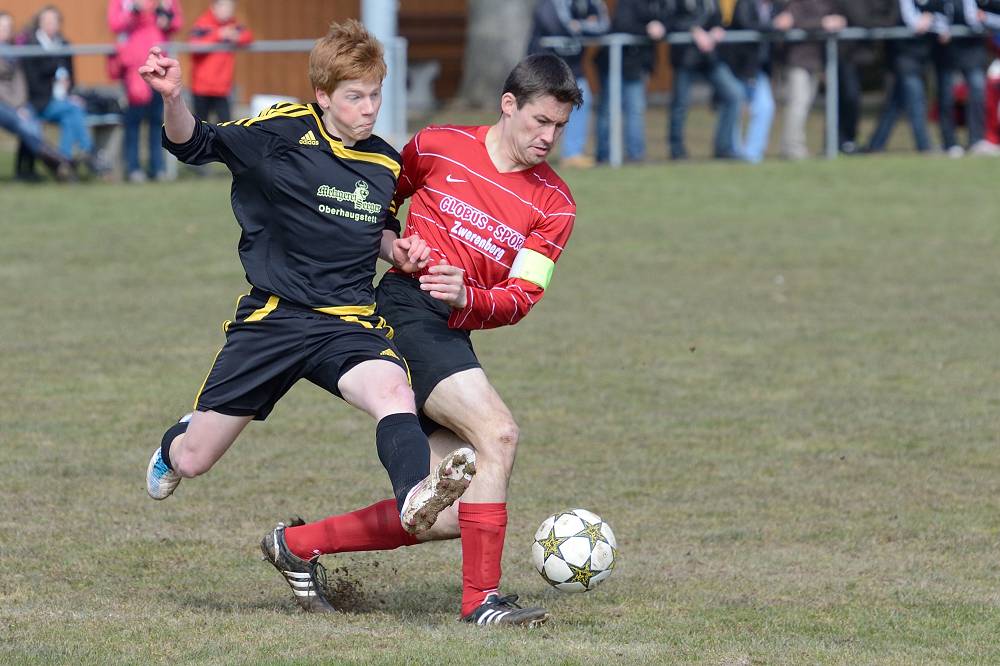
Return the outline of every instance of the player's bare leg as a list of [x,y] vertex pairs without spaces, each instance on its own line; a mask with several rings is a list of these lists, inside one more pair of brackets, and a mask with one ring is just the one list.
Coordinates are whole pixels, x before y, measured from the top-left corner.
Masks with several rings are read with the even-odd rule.
[[477,472],[475,481],[463,497],[463,501],[480,503],[505,502],[510,476],[514,465],[519,435],[519,429],[510,411],[481,369],[475,368],[456,373],[436,385],[424,405],[424,410],[431,419],[450,430],[458,440],[468,442],[475,448],[477,456]]
[[477,475],[458,507],[458,519],[463,551],[463,595],[461,616],[464,621],[480,625],[505,624],[531,627],[544,623],[550,615],[542,608],[522,608],[516,603],[517,595],[501,596],[498,590],[501,572],[500,563],[507,520],[506,503],[508,485],[516,456],[519,431],[513,416],[482,370],[475,368],[457,373],[441,381],[433,390],[424,405],[424,410],[429,417],[475,447],[477,455]]
[[192,478],[205,473],[223,456],[246,426],[252,421],[253,416],[232,416],[212,411],[194,412],[186,433],[175,438],[170,448],[170,459],[172,467],[184,478]]
[[415,414],[415,402],[405,373],[399,365],[389,361],[369,360],[355,366],[340,378],[338,386],[346,401],[373,416],[379,422],[379,432],[385,424],[398,429],[399,434],[391,437],[378,434],[377,439],[380,459],[390,475],[399,506],[400,518],[405,529],[414,534],[424,532],[432,526],[441,512],[453,504],[467,489],[476,472],[474,452],[469,448],[459,449],[448,454],[425,476],[429,461],[429,451],[425,449],[419,451],[412,449],[413,432],[423,440]]
[[415,413],[414,399],[404,371],[392,361],[368,360],[354,366],[341,377],[337,386],[347,402],[372,416],[377,422],[388,415],[396,413]]
[[168,430],[161,445],[152,455],[147,468],[147,493],[155,499],[164,499],[172,493],[182,478],[191,478],[205,473],[221,458],[253,417],[249,416],[232,416],[210,411],[197,411],[192,414],[189,420],[183,420]]

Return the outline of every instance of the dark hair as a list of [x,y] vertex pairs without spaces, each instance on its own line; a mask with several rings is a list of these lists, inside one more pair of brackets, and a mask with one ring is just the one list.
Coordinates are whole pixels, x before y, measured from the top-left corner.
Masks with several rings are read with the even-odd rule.
[[535,54],[527,57],[520,61],[509,74],[504,84],[503,93],[510,93],[514,95],[519,109],[538,96],[547,95],[551,96],[561,103],[571,103],[577,109],[583,104],[583,94],[576,82],[576,78],[571,69],[560,57],[550,54]]
[[34,15],[32,23],[34,30],[38,30],[40,27],[40,20],[42,15],[48,12],[54,12],[57,16],[61,27],[62,26],[63,20],[63,15],[61,10],[54,4],[47,4],[39,9]]

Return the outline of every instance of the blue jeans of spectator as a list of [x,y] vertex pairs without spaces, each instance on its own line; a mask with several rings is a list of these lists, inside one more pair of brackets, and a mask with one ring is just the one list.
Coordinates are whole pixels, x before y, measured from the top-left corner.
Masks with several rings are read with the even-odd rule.
[[968,132],[969,146],[973,145],[985,137],[985,97],[986,81],[985,72],[979,67],[963,68],[952,68],[938,67],[937,72],[937,97],[939,112],[939,124],[942,140],[942,144],[945,149],[958,145],[956,135],[956,127],[953,113],[954,101],[953,85],[956,74],[961,73],[966,81],[968,92],[968,98],[965,107],[965,115]]
[[89,129],[86,124],[86,112],[82,107],[67,99],[59,100],[53,98],[39,115],[43,120],[60,124],[60,136],[59,149],[61,154],[68,159],[72,158],[74,147],[79,147],[82,153],[90,154],[93,150],[93,142]]
[[675,70],[670,111],[669,144],[671,157],[683,157],[687,155],[684,140],[684,129],[690,102],[690,89],[696,75],[703,75],[712,86],[718,106],[718,118],[714,140],[714,153],[716,157],[735,157],[736,153],[733,143],[734,131],[740,115],[743,101],[743,85],[724,62],[716,60],[700,68],[679,67]]
[[742,131],[741,124],[738,120],[734,127],[733,149],[745,160],[752,163],[758,163],[763,160],[769,143],[770,132],[775,112],[775,104],[769,77],[766,72],[760,71],[755,79],[742,82],[745,101],[748,111],[748,117],[745,135]]
[[163,103],[160,95],[154,93],[151,103],[144,105],[130,105],[124,113],[123,121],[124,127],[124,152],[127,175],[141,170],[139,155],[139,145],[141,125],[145,120],[148,126],[148,137],[149,167],[147,174],[151,177],[155,177],[164,171],[163,157],[161,143],[161,128],[163,121]]
[[581,155],[585,150],[590,121],[590,117],[592,106],[592,95],[586,77],[579,77],[576,81],[583,94],[583,102],[580,107],[572,111],[563,133],[561,154],[561,158],[569,158]]
[[[646,152],[645,143],[646,77],[637,79],[622,81],[622,95],[625,151],[625,158],[630,161],[643,161]],[[610,154],[610,108],[608,79],[606,75],[602,81],[597,127],[597,161],[606,163]]]
[[901,111],[905,111],[911,124],[917,150],[923,152],[931,148],[928,130],[926,98],[922,76],[916,72],[903,72],[897,71],[894,75],[894,81],[880,114],[876,129],[869,143],[869,151],[880,151],[885,149]]
[[41,148],[43,143],[42,130],[40,124],[30,112],[19,112],[19,110],[5,104],[0,104],[0,127],[16,135],[28,150],[33,154],[37,154]]

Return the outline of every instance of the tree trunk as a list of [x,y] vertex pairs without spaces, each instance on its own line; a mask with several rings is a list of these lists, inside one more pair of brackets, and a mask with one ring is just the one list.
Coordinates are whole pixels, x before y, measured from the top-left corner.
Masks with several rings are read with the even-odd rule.
[[465,104],[474,108],[497,108],[504,81],[511,70],[525,55],[530,34],[532,11],[536,0],[468,0],[468,24],[462,83],[460,97]]

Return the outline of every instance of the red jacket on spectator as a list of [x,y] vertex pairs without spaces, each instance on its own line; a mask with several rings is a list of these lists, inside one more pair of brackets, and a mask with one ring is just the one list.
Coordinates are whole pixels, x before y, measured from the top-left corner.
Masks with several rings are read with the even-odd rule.
[[[234,76],[235,62],[235,54],[231,51],[220,51],[192,55],[192,77],[191,90],[193,94],[201,96],[226,97],[230,94]],[[232,19],[222,23],[209,8],[196,21],[191,32],[191,42],[195,44],[204,44],[230,42],[244,46],[254,41],[251,30]],[[227,39],[227,32],[235,32],[235,41],[230,35]]]
[[145,105],[152,101],[152,90],[142,79],[137,70],[146,60],[149,49],[153,46],[163,44],[169,40],[169,36],[181,28],[183,22],[180,0],[108,0],[107,20],[110,30],[118,35],[115,67],[119,68],[115,73],[123,80],[129,105]]

